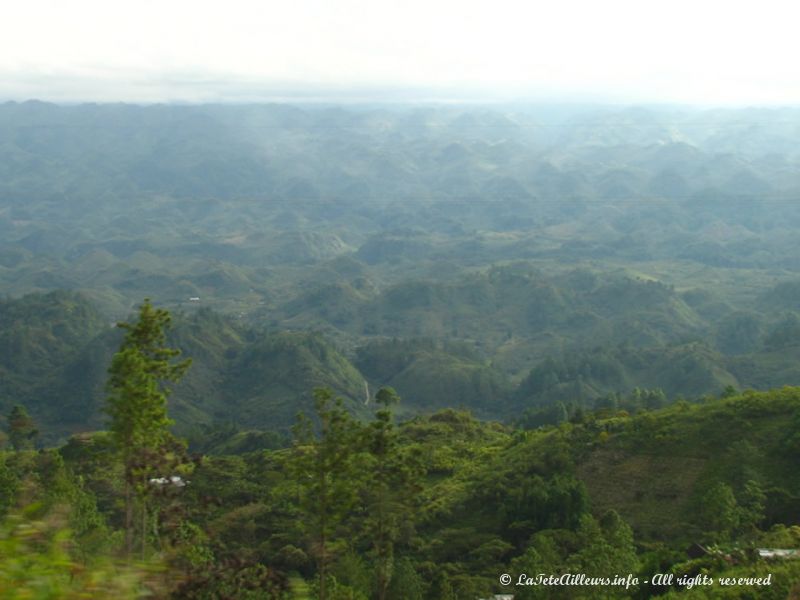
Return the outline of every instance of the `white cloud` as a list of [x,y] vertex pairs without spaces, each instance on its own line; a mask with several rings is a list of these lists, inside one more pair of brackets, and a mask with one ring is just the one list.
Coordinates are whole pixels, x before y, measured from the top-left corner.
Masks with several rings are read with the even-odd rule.
[[793,63],[800,50],[800,38],[794,31],[799,9],[791,2],[745,2],[709,0],[658,2],[643,0],[555,0],[550,2],[495,0],[326,0],[227,0],[223,2],[172,0],[127,2],[112,0],[26,0],[0,8],[0,96],[146,100],[238,97],[241,93],[266,94],[276,85],[391,86],[466,88],[496,95],[591,94],[623,99],[719,103],[800,103],[800,72]]

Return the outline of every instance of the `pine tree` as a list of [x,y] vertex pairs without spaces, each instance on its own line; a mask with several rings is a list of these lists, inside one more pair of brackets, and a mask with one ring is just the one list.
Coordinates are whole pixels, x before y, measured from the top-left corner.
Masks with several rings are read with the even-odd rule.
[[165,330],[171,325],[171,317],[165,309],[155,309],[146,298],[140,308],[138,321],[134,323],[119,323],[118,326],[127,332],[119,350],[112,359],[107,386],[108,396],[105,410],[111,419],[110,428],[114,444],[121,457],[125,475],[125,506],[126,550],[130,556],[133,548],[133,496],[135,492],[139,500],[142,528],[142,548],[144,552],[147,515],[146,500],[149,466],[142,459],[165,446],[170,437],[168,428],[172,422],[168,417],[166,401],[169,390],[164,383],[178,381],[191,364],[190,360],[175,362],[181,351],[166,347]]
[[294,430],[294,454],[290,467],[298,486],[300,510],[303,516],[303,527],[310,540],[311,550],[316,559],[319,582],[319,600],[326,600],[328,592],[327,586],[337,533],[355,504],[356,500],[358,473],[354,464],[354,459],[359,449],[360,432],[357,424],[345,410],[341,399],[334,399],[331,390],[319,388],[314,389],[315,411],[319,426],[315,429],[310,420],[302,416]]
[[392,388],[383,387],[376,393],[376,400],[382,407],[376,414],[368,434],[368,450],[373,460],[366,492],[369,513],[365,523],[368,536],[372,541],[372,551],[376,567],[376,594],[378,600],[385,600],[393,576],[394,556],[394,546],[399,536],[401,522],[410,522],[413,500],[419,488],[420,467],[399,445],[399,437],[394,425],[391,406],[399,402],[400,398]]

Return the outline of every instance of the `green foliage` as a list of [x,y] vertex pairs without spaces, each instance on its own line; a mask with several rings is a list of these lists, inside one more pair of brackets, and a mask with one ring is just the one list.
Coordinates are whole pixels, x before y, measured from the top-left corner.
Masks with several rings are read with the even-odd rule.
[[764,520],[765,516],[765,505],[767,497],[759,483],[753,480],[749,480],[745,484],[739,499],[739,525],[741,530],[757,530]]
[[233,598],[245,600],[281,600],[286,597],[287,582],[281,575],[260,564],[230,564],[210,563],[189,571],[185,579],[170,593],[170,598],[190,600],[215,600],[223,598]]
[[390,600],[423,600],[424,596],[424,587],[423,582],[416,570],[412,561],[405,556],[396,560],[391,581],[389,585],[387,598]]
[[165,347],[166,338],[165,329],[169,327],[171,320],[169,313],[162,309],[155,309],[146,298],[139,310],[138,320],[135,324],[119,323],[118,326],[127,332],[119,351],[114,357],[109,370],[107,411],[111,419],[110,430],[118,449],[128,465],[137,452],[155,447],[164,442],[168,427],[171,423],[167,416],[166,400],[169,390],[163,386],[165,382],[179,380],[191,364],[191,359],[176,363],[170,361],[179,355],[181,351]]
[[712,390],[715,394],[728,387],[735,387],[738,383],[722,356],[701,344],[691,343],[683,345],[637,349],[624,346],[596,348],[590,351],[578,350],[558,358],[549,357],[533,368],[515,392],[515,402],[519,407],[533,406],[521,421],[536,425],[557,422],[557,414],[552,407],[560,403],[571,404],[577,408],[604,408],[623,409],[633,412],[640,409],[655,409],[666,405],[669,399],[682,394],[694,397]]
[[[3,594],[64,596],[136,594],[144,578],[152,595],[169,593],[142,574],[106,559],[138,510],[137,528],[146,551],[163,556],[174,597],[279,597],[287,591],[283,571],[296,571],[327,598],[445,599],[487,597],[501,572],[648,572],[775,573],[774,596],[796,595],[797,565],[753,563],[737,546],[796,547],[800,427],[797,389],[737,393],[800,383],[796,233],[800,208],[768,199],[796,197],[797,134],[784,126],[797,111],[572,110],[453,107],[323,109],[279,106],[70,106],[6,103],[0,111],[0,285],[12,298],[0,300],[0,407],[14,452],[0,453],[0,512],[10,513],[0,539]],[[169,315],[144,303],[137,322],[115,332],[107,323],[129,312],[135,297],[152,297],[176,316],[168,336]],[[688,543],[717,540],[737,565],[714,556],[686,561]],[[390,385],[405,397],[397,426],[388,408],[397,394],[380,388],[378,413],[369,422],[369,390]],[[316,394],[317,414],[297,429],[291,449],[286,430],[295,412],[313,406],[312,385],[331,389]],[[87,433],[101,426],[104,368],[111,359],[110,432]],[[176,426],[204,456],[188,465],[183,444],[169,436],[167,402]],[[190,481],[181,491],[148,487],[147,477],[177,474]],[[522,424],[528,432],[476,420],[473,414]],[[32,451],[33,418],[42,432],[37,444],[61,449]],[[193,357],[196,368],[186,373],[173,348]],[[35,501],[41,508],[21,517],[14,507]],[[128,511],[119,511],[127,483]],[[717,588],[710,595],[746,594]],[[125,448],[125,466],[113,460]]]
[[[752,538],[753,526],[768,527],[774,523],[787,522],[799,485],[791,459],[782,446],[786,430],[800,402],[796,388],[788,388],[767,393],[748,392],[733,397],[696,404],[678,405],[632,417],[614,417],[587,423],[583,439],[594,446],[579,460],[578,471],[586,484],[595,510],[615,509],[633,526],[639,536],[649,540],[672,540],[676,543],[690,544],[707,537],[713,540]],[[590,430],[609,433],[601,446]]]
[[371,590],[374,589],[372,575],[368,566],[360,555],[351,550],[338,557],[332,569],[332,579],[340,589],[340,591],[330,593],[330,597],[336,597],[345,593],[345,587],[353,598],[369,598]]
[[33,420],[23,406],[15,405],[12,409],[7,418],[8,438],[13,449],[18,451],[33,448],[34,440],[39,433]]
[[342,545],[342,526],[355,505],[358,473],[354,460],[359,432],[355,423],[345,410],[341,399],[334,399],[330,390],[318,388],[314,391],[317,428],[306,418],[301,418],[294,429],[295,441],[290,468],[298,489],[298,507],[302,516],[302,529],[309,541],[310,553],[316,558],[319,581],[319,595],[321,600],[326,600],[330,564],[336,548]]
[[4,516],[8,510],[12,507],[16,499],[20,483],[18,478],[8,465],[5,453],[0,452],[0,517]]
[[385,600],[393,577],[395,558],[395,545],[400,537],[403,524],[411,522],[416,496],[420,489],[422,469],[419,459],[400,446],[400,439],[393,422],[392,406],[401,400],[393,389],[384,387],[376,392],[375,399],[382,407],[376,413],[365,440],[370,460],[365,465],[369,475],[364,484],[364,497],[366,512],[363,528],[367,538],[372,540],[372,552],[376,573],[374,587],[378,600]]
[[[577,533],[581,550],[567,561],[576,572],[581,572],[599,577],[607,576],[612,573],[624,575],[637,572],[639,564],[631,528],[616,512],[612,510],[603,515],[598,524],[588,515],[583,518]],[[627,595],[631,592],[626,590],[622,595]]]
[[[690,572],[701,564],[685,560],[687,541],[717,540],[740,560],[750,560],[733,546],[790,547],[798,545],[793,527],[783,526],[762,534],[778,485],[787,492],[787,500],[800,489],[793,463],[782,445],[798,403],[797,390],[751,393],[696,404],[676,405],[632,417],[619,414],[603,419],[587,411],[582,423],[565,423],[557,428],[512,432],[453,409],[394,425],[392,413],[398,394],[385,388],[376,393],[377,411],[372,422],[358,423],[330,391],[317,390],[317,414],[296,426],[293,448],[199,459],[180,501],[179,517],[171,521],[165,508],[178,506],[149,498],[150,515],[159,514],[162,546],[174,597],[282,597],[289,584],[282,572],[298,569],[318,597],[359,599],[380,597],[382,581],[386,599],[485,597],[498,591],[497,574],[580,572],[598,576],[647,572]],[[94,503],[95,471],[103,473],[102,455],[107,433],[73,439],[61,452],[6,452],[5,465],[16,481],[34,481],[45,504],[63,500],[73,505],[71,560],[88,566],[109,547],[95,544],[92,532],[114,537]],[[761,572],[763,565],[731,565],[712,556],[700,561],[715,574]],[[634,591],[617,588],[576,590],[587,597],[627,597],[654,592],[648,586]],[[513,590],[519,597],[568,597],[575,589],[554,590],[532,586]],[[770,569],[791,576],[791,566],[775,565]],[[661,521],[651,519],[650,507],[664,514]],[[717,429],[721,419],[729,425],[725,432]],[[643,489],[653,496],[636,496]]]
[[176,363],[171,362],[181,351],[166,347],[165,329],[169,327],[171,319],[167,310],[155,309],[146,298],[140,308],[138,321],[134,324],[122,323],[117,325],[127,333],[109,369],[107,412],[110,417],[110,431],[114,445],[124,465],[125,477],[126,548],[129,556],[132,550],[133,530],[133,508],[131,492],[133,487],[139,500],[141,546],[143,556],[146,548],[148,511],[145,499],[150,490],[149,478],[163,476],[158,470],[171,451],[168,447],[172,440],[167,427],[172,423],[167,416],[166,398],[169,390],[164,386],[165,382],[178,381],[191,364],[191,359]]
[[73,544],[71,551],[74,557],[85,563],[91,563],[94,556],[103,556],[113,549],[115,539],[107,526],[105,517],[98,508],[96,497],[92,491],[86,488],[82,477],[75,474],[65,462],[59,452],[49,449],[36,452],[18,452],[3,456],[0,478],[7,487],[3,488],[3,509],[13,511],[17,506],[34,504],[40,508],[30,510],[30,515],[35,516],[57,511],[66,506],[70,509],[62,514],[70,531]]
[[103,319],[95,307],[82,295],[62,290],[45,293],[28,294],[23,302],[17,299],[3,299],[0,304],[0,366],[21,377],[46,376],[47,372],[59,368],[65,361],[74,356],[75,351],[102,330]]
[[34,504],[21,513],[8,516],[0,524],[0,598],[11,600],[30,598],[60,600],[112,597],[123,599],[128,598],[137,598],[147,595],[144,584],[148,577],[148,572],[138,568],[124,567],[114,564],[107,556],[93,555],[91,565],[79,563],[70,553],[71,545],[71,531],[67,528],[63,516],[56,511],[37,518],[40,509]]
[[[540,574],[581,573],[589,577],[612,578],[616,575],[636,574],[640,566],[630,527],[613,511],[609,511],[599,521],[588,514],[583,515],[576,530],[548,529],[533,535],[525,551],[511,562],[511,571],[534,579]],[[580,593],[580,597],[600,598],[630,597],[638,591],[634,588],[611,586],[572,587],[567,589],[551,588],[539,586],[526,586],[515,589],[515,596],[523,599],[546,598],[568,598]]]
[[230,402],[237,405],[237,422],[250,425],[268,423],[274,426],[288,426],[298,411],[311,409],[313,403],[308,396],[308,389],[312,387],[326,387],[348,399],[351,407],[355,398],[363,399],[364,379],[346,358],[332,345],[321,336],[316,334],[287,332],[260,337],[244,349],[226,376],[227,390],[224,397]]
[[735,529],[739,527],[740,510],[732,490],[729,485],[718,481],[704,494],[700,502],[701,511],[698,516],[702,519],[703,528],[706,530],[712,541],[727,541]]

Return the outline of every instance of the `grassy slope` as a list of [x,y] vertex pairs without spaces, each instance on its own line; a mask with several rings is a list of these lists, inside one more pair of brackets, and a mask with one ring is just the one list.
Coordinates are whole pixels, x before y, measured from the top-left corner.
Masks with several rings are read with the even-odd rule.
[[422,446],[430,472],[422,518],[440,529],[471,524],[483,531],[494,528],[499,504],[514,489],[539,476],[546,480],[573,472],[587,488],[592,512],[599,516],[613,508],[633,527],[638,542],[661,541],[681,547],[697,539],[704,529],[699,516],[700,498],[715,482],[726,482],[738,496],[746,480],[756,479],[767,495],[767,519],[761,527],[768,527],[773,522],[795,523],[797,514],[781,509],[781,500],[790,507],[800,505],[800,475],[796,467],[800,444],[793,440],[800,428],[800,388],[786,388],[762,393],[751,392],[730,398],[701,404],[683,404],[634,416],[621,416],[512,434],[491,424],[480,424],[448,411],[433,416],[433,421],[409,423],[402,427],[407,437]]
[[800,414],[800,388],[786,388],[764,393],[749,392],[743,395],[699,405],[680,404],[663,410],[630,418],[618,418],[599,421],[589,427],[593,437],[578,462],[578,474],[588,487],[595,513],[613,507],[631,524],[639,537],[645,539],[692,540],[700,525],[695,511],[700,495],[716,481],[724,481],[736,488],[744,479],[755,478],[767,493],[767,506],[777,501],[776,488],[782,488],[797,498],[800,493],[800,475],[796,470],[797,451],[792,449],[790,439],[796,431]]

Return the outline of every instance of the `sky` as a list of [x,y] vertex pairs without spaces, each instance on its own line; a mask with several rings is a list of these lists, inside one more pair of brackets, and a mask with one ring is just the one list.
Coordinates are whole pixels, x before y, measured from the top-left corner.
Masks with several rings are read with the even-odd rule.
[[278,99],[435,100],[499,101],[550,100],[675,103],[705,105],[800,105],[800,69],[796,64],[800,51],[800,3],[787,1],[649,0],[395,0],[154,0],[0,0],[0,99],[15,100],[164,102],[253,101]]

